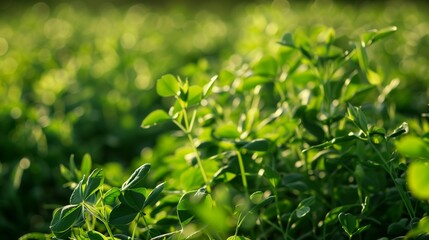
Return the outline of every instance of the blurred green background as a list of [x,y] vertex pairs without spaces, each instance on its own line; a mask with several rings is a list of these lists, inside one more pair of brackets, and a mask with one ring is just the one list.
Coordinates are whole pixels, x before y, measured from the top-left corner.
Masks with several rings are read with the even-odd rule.
[[167,73],[187,77],[193,81],[204,82],[219,72],[225,62],[246,63],[278,48],[277,42],[285,32],[326,25],[335,28],[337,35],[355,37],[366,30],[394,25],[399,27],[397,33],[369,51],[373,66],[379,66],[383,78],[387,81],[397,78],[402,81],[391,97],[395,99],[398,114],[414,117],[428,110],[429,18],[425,2],[395,1],[288,1],[284,0],[264,1],[117,1],[59,1],[37,2],[33,1],[1,2],[0,7],[0,186],[2,190],[0,200],[0,231],[6,239],[15,239],[25,233],[34,231],[47,232],[53,208],[67,201],[70,191],[62,187],[65,182],[60,173],[60,164],[67,164],[72,153],[78,164],[85,153],[90,153],[96,165],[104,168],[112,182],[126,178],[134,166],[146,159],[157,142],[157,137],[171,126],[146,130],[140,128],[141,121],[150,111],[165,106],[153,89],[156,79]]

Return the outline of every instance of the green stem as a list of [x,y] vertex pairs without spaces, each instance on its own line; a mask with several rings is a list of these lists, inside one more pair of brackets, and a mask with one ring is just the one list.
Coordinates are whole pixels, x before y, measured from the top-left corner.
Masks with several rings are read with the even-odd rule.
[[287,225],[285,233],[287,237],[288,235],[289,237],[289,231],[293,215],[295,214],[295,211],[294,211],[292,212],[291,212],[290,216],[289,216]]
[[246,197],[248,198],[249,196],[249,194],[247,180],[245,173],[246,174],[243,161],[242,156],[239,150],[236,150],[236,152],[239,164],[240,171],[243,185]]
[[147,229],[147,239],[151,239],[151,236],[149,227],[145,218],[144,215],[139,215],[142,216],[144,222]]
[[138,224],[139,221],[141,216],[141,212],[140,214],[139,212],[138,217],[136,221],[135,226],[134,226],[131,239],[133,240],[135,235],[135,234]]
[[109,236],[111,239],[115,239],[113,234],[108,223],[109,222],[107,222],[104,220],[102,221],[106,228],[108,232]]
[[368,141],[370,145],[381,159],[383,162],[383,167],[385,170],[389,175],[394,183],[395,187],[397,190],[405,206],[410,217],[413,218],[415,217],[415,213],[409,198],[406,195],[402,187],[396,181],[396,179],[393,173],[389,167],[387,163],[387,161],[381,153],[371,141],[369,138]]
[[273,191],[275,199],[276,212],[278,224],[280,228],[280,230],[282,234],[284,239],[287,239],[287,236],[283,228],[283,223],[282,225],[280,210],[279,206],[278,197],[277,189],[273,187]]
[[202,175],[206,186],[209,193],[211,192],[211,189],[209,181],[206,173],[203,167],[202,161],[200,157],[197,149],[195,145],[191,135],[188,133],[186,134],[193,150],[195,154],[197,161],[197,163]]

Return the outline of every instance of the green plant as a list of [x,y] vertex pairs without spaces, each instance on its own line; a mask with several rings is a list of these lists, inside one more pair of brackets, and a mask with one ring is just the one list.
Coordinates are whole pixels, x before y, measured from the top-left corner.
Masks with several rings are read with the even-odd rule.
[[[160,195],[164,188],[164,183],[158,185],[149,192],[145,186],[145,179],[150,169],[150,164],[145,164],[136,169],[130,177],[123,183],[121,188],[107,186],[104,181],[105,177],[102,169],[95,169],[87,176],[84,174],[91,169],[91,159],[87,154],[82,164],[81,169],[77,169],[72,158],[70,170],[62,166],[62,173],[70,177],[72,173],[82,177],[74,188],[68,205],[55,209],[50,227],[54,238],[59,239],[77,238],[102,239],[108,239],[102,232],[107,232],[109,239],[126,238],[132,239],[142,234],[136,231],[143,225],[146,229],[147,238],[151,238],[150,227],[146,220],[147,208],[159,201]],[[21,239],[28,239],[38,235],[34,234],[28,234]],[[131,236],[126,235],[130,232]]]
[[[100,168],[90,172],[92,165],[90,158],[86,155],[79,170],[71,160],[69,169],[61,167],[62,174],[70,181],[68,185],[74,189],[69,204],[54,211],[51,229],[57,237],[120,238],[169,239],[363,239],[426,237],[428,209],[426,187],[427,124],[404,117],[395,111],[395,103],[390,96],[400,84],[398,80],[389,78],[369,56],[374,43],[386,41],[398,28],[391,27],[363,32],[357,37],[339,35],[332,27],[314,26],[285,34],[275,48],[261,50],[260,54],[241,56],[234,55],[226,61],[217,75],[209,79],[202,62],[186,69],[190,76],[186,79],[169,74],[158,78],[155,87],[162,103],[151,108],[155,110],[145,115],[141,125],[149,136],[154,130],[160,133],[153,146],[144,147],[140,157],[133,164],[140,166],[120,188],[111,187],[103,182],[109,177]],[[167,183],[156,186],[149,194],[144,186],[162,181]],[[150,167],[153,166],[150,177],[146,177]],[[157,199],[162,190],[165,198]]]

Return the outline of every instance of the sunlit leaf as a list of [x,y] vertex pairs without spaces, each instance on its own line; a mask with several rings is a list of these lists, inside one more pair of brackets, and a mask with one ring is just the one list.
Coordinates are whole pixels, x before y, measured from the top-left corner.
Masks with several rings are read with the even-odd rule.
[[231,236],[226,239],[228,240],[251,240],[249,238],[242,236]]
[[81,203],[84,199],[83,195],[83,191],[82,187],[83,181],[85,179],[82,179],[75,188],[72,193],[70,199],[70,204],[77,204]]
[[269,56],[266,56],[262,58],[253,66],[253,71],[255,75],[273,77],[277,75],[277,71],[278,65],[277,67],[277,62],[273,57]]
[[71,204],[73,205],[68,205],[54,211],[53,218],[50,225],[50,229],[54,232],[60,232],[58,233],[64,232],[68,230],[80,219],[82,212],[82,207],[81,205]]
[[99,187],[103,185],[104,181],[104,177],[103,170],[101,169],[95,169],[88,177],[85,187],[84,193],[83,196],[86,201],[92,194],[93,194],[97,191]]
[[217,75],[211,78],[209,83],[208,84],[204,86],[203,91],[203,97],[205,97],[211,94],[214,84],[217,81],[218,77]]
[[147,116],[146,116],[141,125],[141,127],[146,128],[148,128],[162,122],[166,121],[171,120],[171,118],[168,114],[168,113],[163,110],[159,109],[152,112]]
[[296,216],[299,218],[301,218],[307,215],[310,211],[310,207],[305,206],[297,209],[296,210]]
[[116,187],[113,187],[106,192],[103,197],[104,199],[104,203],[106,204],[110,204],[114,203],[115,199],[121,194],[120,189]]
[[104,236],[104,235],[99,232],[92,230],[93,231],[88,231],[88,236],[89,240],[108,240],[108,238]]
[[92,166],[92,161],[91,157],[87,152],[83,157],[83,159],[81,165],[81,171],[83,175],[88,176],[90,173]]
[[229,123],[230,124],[224,124],[217,127],[214,134],[218,137],[221,138],[235,139],[240,137],[240,134],[237,128],[238,127],[233,124]]
[[151,167],[152,166],[148,163],[145,163],[147,164],[144,164],[135,170],[131,176],[123,183],[121,191],[129,188],[135,188],[142,187],[141,185],[144,179],[149,171]]
[[429,200],[429,162],[427,161],[413,161],[409,166],[407,173],[407,180],[408,186],[411,191],[412,194],[417,198],[424,200]]
[[145,202],[143,206],[144,207],[148,205],[151,205],[155,203],[159,199],[160,195],[164,188],[165,184],[165,182],[156,186],[149,194],[146,201]]
[[429,144],[421,139],[421,138],[414,136],[404,136],[398,141],[396,143],[397,150],[403,155],[407,157],[418,159],[429,159]]
[[157,93],[161,96],[164,97],[174,96],[178,94],[179,90],[179,84],[175,77],[172,75],[170,74],[162,76],[160,79],[158,79],[156,86]]
[[194,85],[192,86],[190,86],[188,90],[188,94],[187,101],[189,105],[193,105],[199,103],[201,100],[203,96],[203,90],[200,86]]

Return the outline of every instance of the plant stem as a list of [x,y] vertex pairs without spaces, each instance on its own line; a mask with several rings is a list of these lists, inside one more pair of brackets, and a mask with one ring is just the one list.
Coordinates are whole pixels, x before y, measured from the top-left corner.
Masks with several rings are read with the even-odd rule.
[[278,224],[279,226],[284,239],[287,239],[287,236],[283,228],[283,224],[282,224],[280,211],[278,199],[278,193],[276,188],[274,187],[273,186],[273,191],[275,199],[276,212]]
[[189,133],[186,134],[193,150],[195,154],[197,161],[197,163],[203,177],[208,192],[211,193],[211,190],[210,183],[209,183],[207,175],[203,167],[202,161],[200,157],[197,149],[192,138],[191,134]]
[[239,164],[241,176],[244,189],[246,197],[249,198],[249,194],[247,180],[245,173],[246,174],[243,161],[242,156],[239,150],[236,150],[236,152]]
[[145,218],[144,215],[140,215],[139,213],[139,216],[143,216],[142,217],[147,229],[147,239],[151,239],[151,236],[149,227]]
[[139,212],[138,217],[136,221],[135,226],[134,226],[131,239],[133,240],[135,235],[135,234],[138,224],[139,221],[141,216],[141,212],[140,214]]
[[369,138],[368,141],[370,145],[381,159],[382,159],[383,163],[383,167],[385,170],[389,175],[394,183],[395,187],[397,190],[405,206],[410,217],[413,218],[415,217],[415,213],[413,208],[412,207],[410,200],[406,195],[404,192],[403,188],[396,182],[396,179],[393,173],[389,167],[387,163],[387,161],[381,153],[371,141]]

